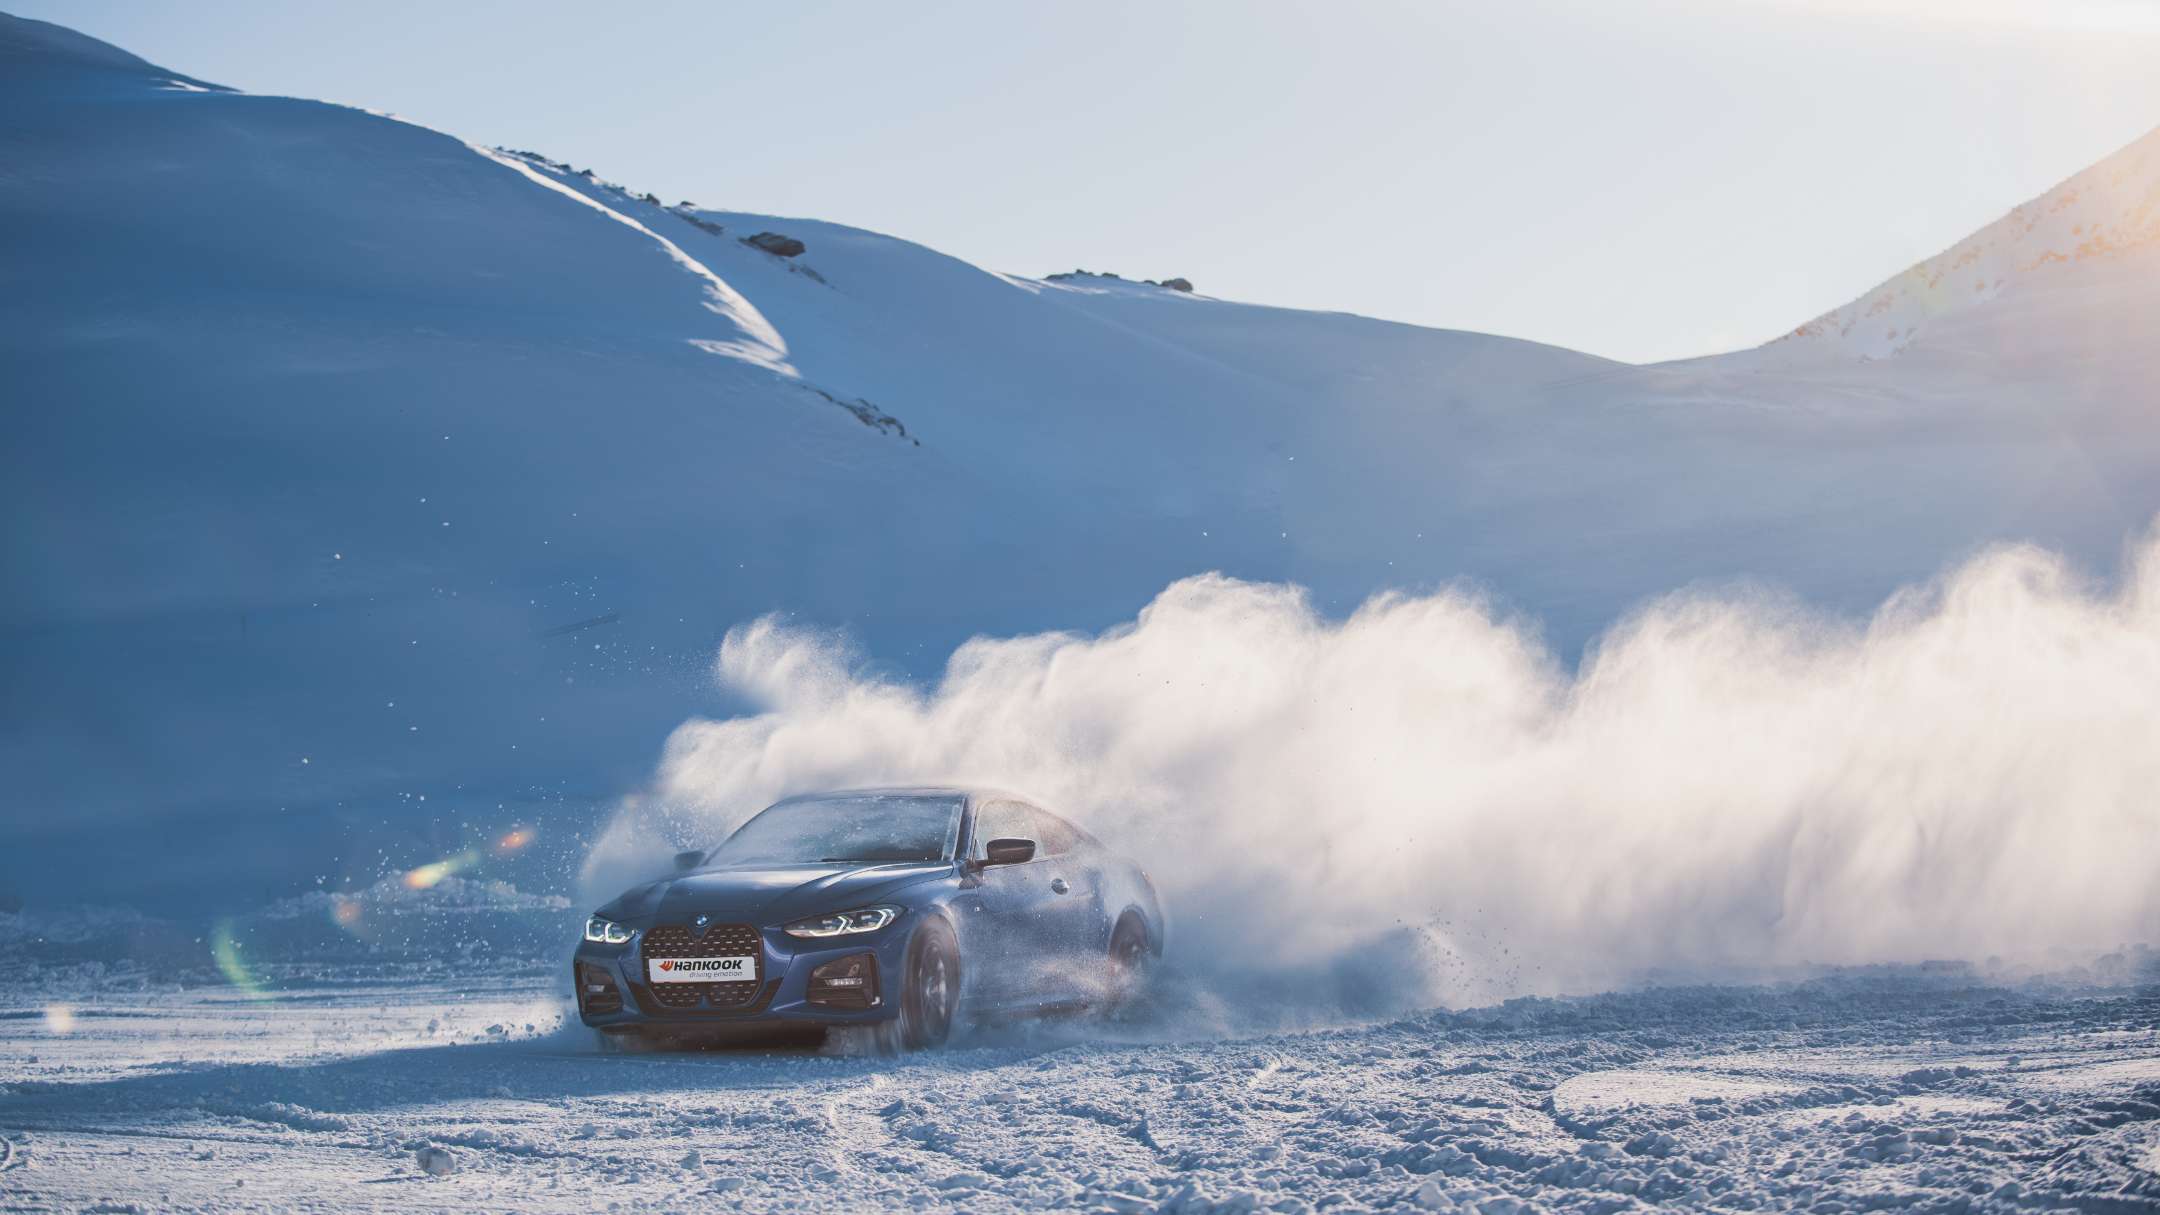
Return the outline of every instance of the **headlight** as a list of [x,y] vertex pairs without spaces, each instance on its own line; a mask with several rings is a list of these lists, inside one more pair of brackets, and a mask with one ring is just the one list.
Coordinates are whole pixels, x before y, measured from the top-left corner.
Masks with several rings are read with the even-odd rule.
[[634,935],[634,931],[625,926],[596,915],[589,918],[585,927],[584,938],[587,942],[623,945],[630,941]]
[[898,918],[901,909],[890,906],[876,906],[797,921],[784,926],[784,931],[792,936],[804,938],[820,938],[872,932],[883,928]]

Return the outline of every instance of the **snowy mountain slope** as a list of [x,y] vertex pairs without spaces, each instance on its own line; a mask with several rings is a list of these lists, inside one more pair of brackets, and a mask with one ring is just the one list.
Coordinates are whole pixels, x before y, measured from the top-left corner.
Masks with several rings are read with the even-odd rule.
[[0,58],[8,62],[11,72],[27,75],[108,73],[137,80],[149,79],[170,87],[224,91],[230,90],[160,68],[122,49],[58,25],[10,17],[0,24]]
[[[314,821],[288,829],[319,837],[328,818],[422,793],[390,774],[436,767],[444,754],[510,753],[511,704],[526,742],[547,710],[533,683],[562,687],[583,660],[543,631],[617,608],[588,602],[609,548],[695,497],[701,509],[655,538],[685,546],[801,477],[767,456],[789,448],[868,489],[895,476],[900,446],[781,374],[722,352],[758,339],[754,318],[713,311],[714,284],[639,230],[610,220],[454,140],[405,124],[311,102],[170,90],[151,72],[13,71],[4,73],[11,171],[3,193],[11,436],[7,445],[9,769],[27,773],[9,828],[108,832],[149,804],[200,809],[233,825],[212,847],[248,867],[266,859],[237,853],[284,805]],[[484,723],[495,739],[429,739],[447,723]],[[829,545],[841,569],[874,543]],[[470,700],[478,669],[504,675]],[[368,737],[364,761],[334,743]],[[65,804],[76,817],[55,825],[42,811]]]
[[2160,246],[2160,128],[2155,130],[1932,258],[1913,266],[1850,303],[1807,322],[1771,345],[1781,355],[1794,358],[1828,352],[1881,359],[1902,351],[1940,319],[1968,312],[1997,298],[2014,285],[2046,292],[2065,282],[2059,269],[2150,257]]
[[[705,672],[727,627],[771,610],[852,633],[871,662],[921,676],[969,635],[1111,625],[1178,578],[1208,570],[1305,585],[1332,611],[1387,588],[1475,579],[1539,618],[1571,650],[1640,599],[1700,580],[1766,579],[1837,607],[1858,607],[1991,538],[2031,538],[2103,562],[2160,506],[2160,430],[2148,426],[2160,356],[2104,319],[2151,314],[2158,278],[2105,258],[1938,323],[1898,360],[1777,369],[1741,356],[1638,369],[1530,342],[1221,301],[1108,279],[1036,280],[995,274],[900,240],[810,220],[667,208],[562,167],[341,106],[216,90],[51,26],[0,19],[0,369],[10,389],[0,464],[7,599],[0,603],[0,764],[14,776],[0,810],[0,896],[242,908],[451,856],[522,822],[555,844],[490,871],[549,886],[598,805],[643,782],[662,739],[688,713],[725,711]],[[806,242],[792,261],[742,243],[765,230]]]

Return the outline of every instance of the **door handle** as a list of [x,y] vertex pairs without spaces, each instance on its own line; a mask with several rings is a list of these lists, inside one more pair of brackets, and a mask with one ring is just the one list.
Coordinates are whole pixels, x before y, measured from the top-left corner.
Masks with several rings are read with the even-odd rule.
[[1069,892],[1070,888],[1067,882],[1062,878],[1054,878],[1050,883],[1050,888],[1053,892],[1061,895]]

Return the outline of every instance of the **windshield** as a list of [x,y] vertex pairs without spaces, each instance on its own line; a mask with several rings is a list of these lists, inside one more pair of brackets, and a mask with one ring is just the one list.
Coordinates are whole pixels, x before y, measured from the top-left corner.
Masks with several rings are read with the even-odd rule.
[[950,860],[957,840],[964,798],[958,795],[893,794],[836,796],[781,802],[753,817],[716,850],[708,863],[726,866],[828,862],[888,863]]

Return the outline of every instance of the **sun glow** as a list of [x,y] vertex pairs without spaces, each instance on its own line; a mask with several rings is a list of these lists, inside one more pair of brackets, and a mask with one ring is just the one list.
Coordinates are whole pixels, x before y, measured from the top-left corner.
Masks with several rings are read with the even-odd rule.
[[1766,0],[1772,5],[1826,15],[1880,22],[1896,22],[2105,33],[2160,34],[2160,3],[2153,0],[2070,0],[2064,3],[2034,3],[2017,0]]

